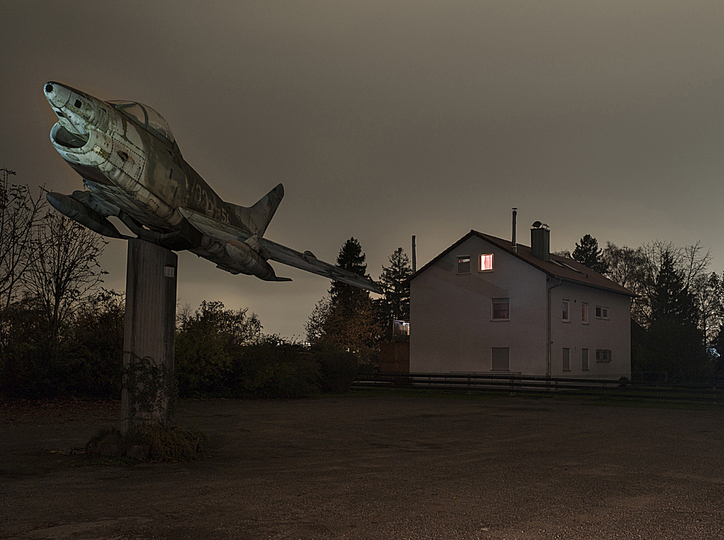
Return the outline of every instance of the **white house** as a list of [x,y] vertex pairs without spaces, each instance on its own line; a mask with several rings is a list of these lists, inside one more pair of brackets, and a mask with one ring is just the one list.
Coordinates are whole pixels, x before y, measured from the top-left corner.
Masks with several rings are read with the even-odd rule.
[[411,279],[410,373],[512,373],[535,376],[617,379],[631,374],[630,341],[630,304],[633,293],[573,260],[549,254],[550,232],[545,226],[531,229],[531,248],[472,230],[414,274]]

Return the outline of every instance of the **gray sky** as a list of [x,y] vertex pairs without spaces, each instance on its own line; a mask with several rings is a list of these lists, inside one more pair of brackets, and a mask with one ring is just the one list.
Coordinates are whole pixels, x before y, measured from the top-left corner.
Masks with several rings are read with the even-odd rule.
[[[16,181],[68,193],[81,187],[81,181],[59,157],[48,140],[55,118],[41,91],[47,79],[66,83],[104,100],[123,99],[144,102],[159,111],[169,123],[185,158],[224,199],[250,205],[280,181],[287,193],[265,236],[333,263],[342,244],[354,235],[367,253],[368,270],[374,279],[399,245],[409,254],[412,234],[417,235],[420,266],[472,229],[509,239],[512,207],[519,207],[519,241],[529,243],[529,225],[537,219],[550,224],[552,250],[571,249],[584,234],[632,248],[659,238],[682,246],[701,241],[713,254],[712,270],[724,270],[724,182],[724,3],[719,0],[653,0],[357,1],[138,1],[3,2],[0,47],[2,127],[0,134],[0,166],[17,171]],[[305,319],[330,286],[326,279],[276,264],[277,274],[295,279],[292,283],[266,283],[252,277],[230,275],[189,253],[180,253],[178,301],[195,309],[202,300],[222,300],[228,308],[248,308],[259,315],[266,332],[302,337]],[[122,291],[125,286],[125,241],[112,240],[101,262],[108,272],[106,286]]]

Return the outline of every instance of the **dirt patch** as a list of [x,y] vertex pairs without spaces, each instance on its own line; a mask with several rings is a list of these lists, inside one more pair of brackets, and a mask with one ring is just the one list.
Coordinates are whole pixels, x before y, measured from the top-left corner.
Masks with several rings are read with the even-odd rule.
[[724,413],[719,410],[702,411],[628,407],[589,406],[590,402],[541,398],[458,396],[347,397],[286,401],[181,401],[178,412],[179,422],[202,430],[211,438],[212,458],[201,461],[128,465],[95,459],[76,453],[100,428],[116,425],[121,411],[118,403],[3,404],[0,408],[0,538],[38,539],[233,538],[348,538],[352,539],[499,538],[724,538]]

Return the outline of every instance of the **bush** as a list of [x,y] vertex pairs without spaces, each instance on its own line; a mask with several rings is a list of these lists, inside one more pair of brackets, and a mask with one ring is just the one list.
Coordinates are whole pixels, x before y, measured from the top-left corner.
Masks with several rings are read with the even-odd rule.
[[3,343],[0,366],[0,388],[5,396],[33,399],[57,397],[61,395],[88,398],[120,398],[121,386],[124,307],[122,296],[112,292],[104,291],[86,298],[76,311],[72,320],[63,326],[55,342],[51,340],[47,323],[38,310],[28,303],[20,302],[13,305],[6,313],[3,322]]
[[314,352],[314,358],[320,367],[321,375],[321,389],[323,392],[342,393],[349,391],[356,377],[358,370],[358,364],[356,356],[350,352],[333,349],[319,349]]
[[181,313],[175,341],[175,373],[180,396],[185,397],[193,397],[202,395],[226,397],[230,396],[230,382],[236,378],[236,360],[242,353],[245,346],[259,340],[261,325],[256,314],[248,314],[248,310],[226,310],[222,302],[204,302],[195,313],[185,312]]
[[316,393],[319,388],[319,367],[309,353],[300,345],[272,339],[260,344],[245,347],[235,362],[234,375],[231,390],[234,397],[253,398],[300,398]]

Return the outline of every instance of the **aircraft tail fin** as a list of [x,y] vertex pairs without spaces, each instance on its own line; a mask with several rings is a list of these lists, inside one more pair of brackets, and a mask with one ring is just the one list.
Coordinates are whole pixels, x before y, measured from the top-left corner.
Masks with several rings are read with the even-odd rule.
[[245,207],[227,203],[236,214],[243,224],[254,234],[260,237],[264,234],[280,203],[284,195],[284,189],[282,184],[280,183],[251,207]]

